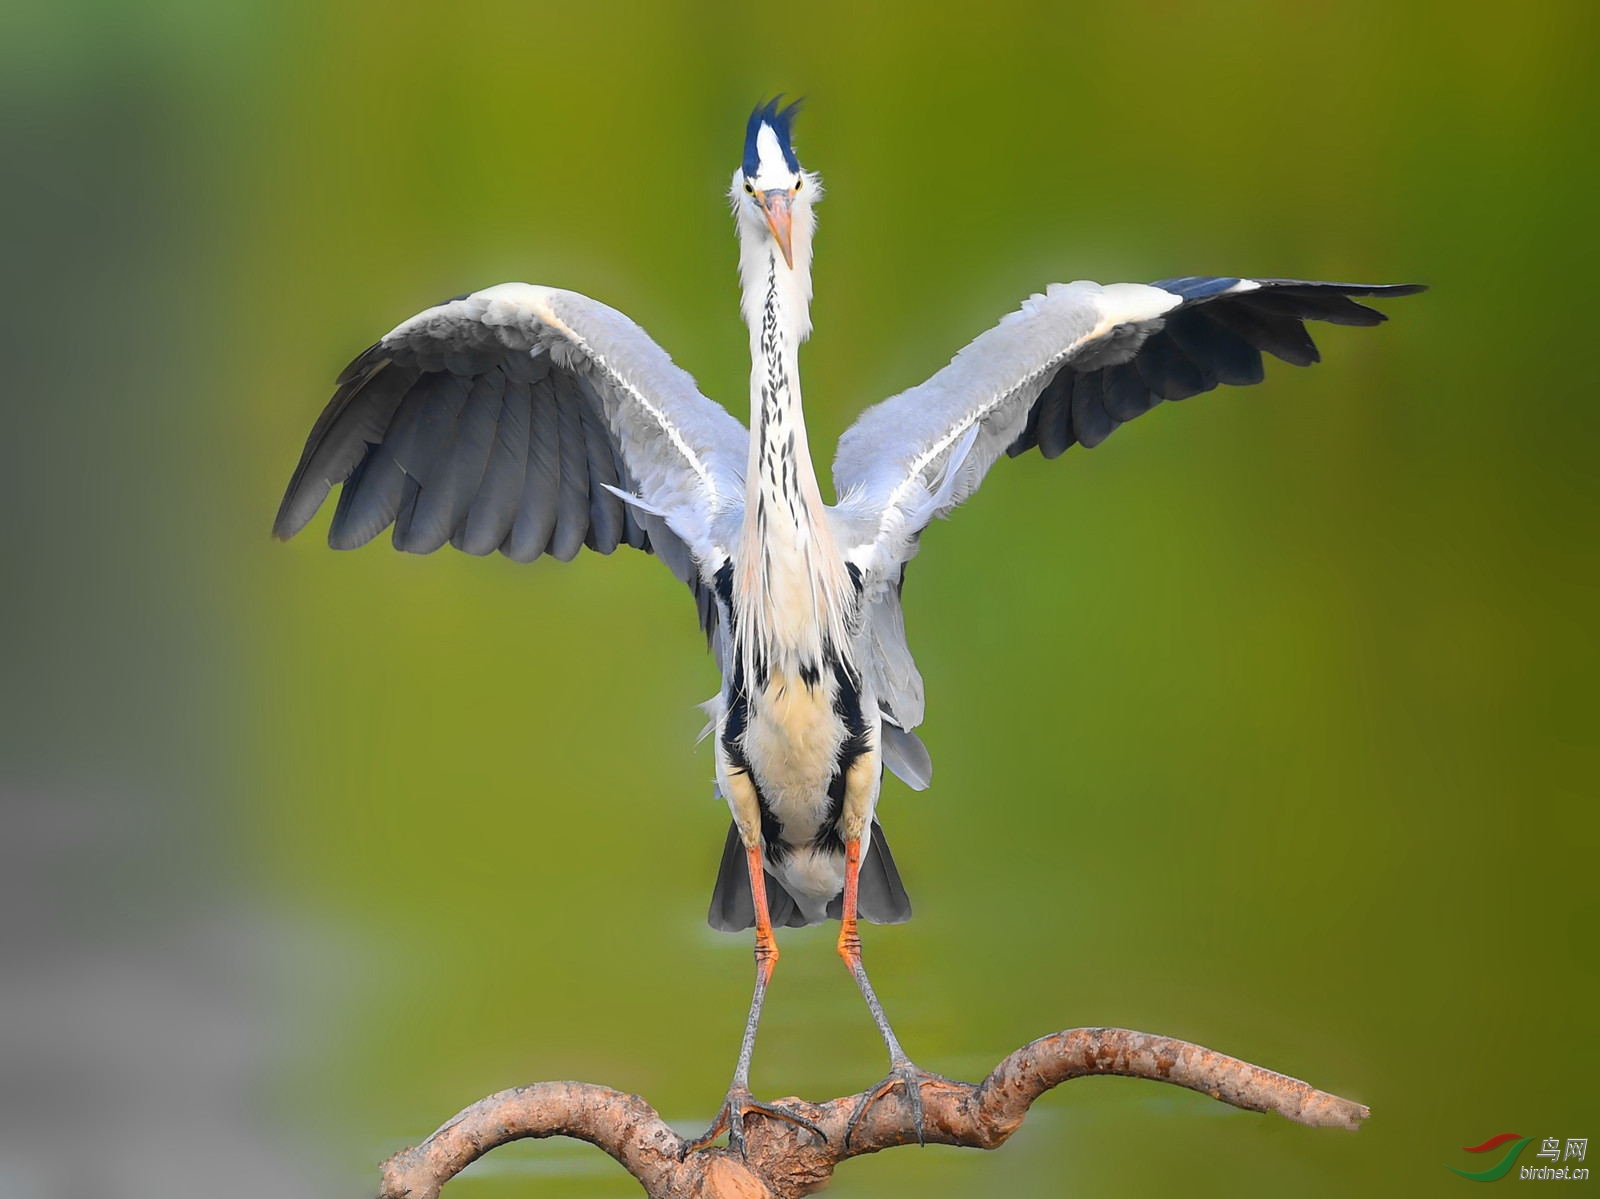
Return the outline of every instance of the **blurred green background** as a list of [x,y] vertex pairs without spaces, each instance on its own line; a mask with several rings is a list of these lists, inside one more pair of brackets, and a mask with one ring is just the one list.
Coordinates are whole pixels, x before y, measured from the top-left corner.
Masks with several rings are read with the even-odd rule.
[[[630,313],[743,419],[748,372],[724,194],[752,102],[779,89],[809,96],[796,143],[826,181],[805,392],[820,463],[863,405],[919,380],[1043,283],[1216,272],[1432,283],[1379,330],[1318,329],[1326,365],[1161,409],[1093,452],[1005,463],[911,569],[907,619],[928,687],[933,790],[887,784],[881,811],[919,912],[908,926],[867,930],[867,961],[904,1042],[922,1066],[970,1079],[1024,1040],[1065,1026],[1117,1023],[1197,1040],[1372,1104],[1360,1134],[1308,1130],[1144,1082],[1084,1079],[1050,1095],[1001,1153],[903,1149],[842,1167],[835,1195],[1461,1194],[1462,1147],[1503,1131],[1568,1138],[1600,1133],[1595,799],[1596,416],[1590,384],[1597,8],[1592,4],[941,4],[21,4],[0,15],[9,512],[1,893],[10,965],[0,983],[0,1192],[12,1195],[362,1194],[381,1159],[489,1090],[570,1076],[640,1091],[685,1130],[709,1121],[729,1076],[750,982],[749,942],[708,932],[702,917],[726,825],[694,706],[716,687],[686,595],[657,563],[629,553],[562,564],[325,550],[326,515],[288,547],[266,535],[281,488],[338,369],[386,328],[443,296],[511,278],[581,289]],[[881,1046],[824,928],[788,934],[753,1072],[757,1093],[826,1098],[881,1075]],[[637,1193],[610,1159],[573,1142],[505,1148],[453,1186],[460,1199]]]

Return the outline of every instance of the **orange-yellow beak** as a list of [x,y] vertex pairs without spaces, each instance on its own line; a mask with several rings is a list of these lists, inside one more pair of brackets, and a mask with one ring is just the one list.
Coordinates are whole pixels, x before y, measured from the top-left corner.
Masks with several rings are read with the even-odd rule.
[[782,253],[788,267],[793,270],[792,247],[792,192],[786,188],[760,192],[758,199],[770,229]]

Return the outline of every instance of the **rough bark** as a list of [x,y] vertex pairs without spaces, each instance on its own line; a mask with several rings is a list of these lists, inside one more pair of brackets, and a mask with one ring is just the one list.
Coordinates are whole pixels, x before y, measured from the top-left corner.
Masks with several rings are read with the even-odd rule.
[[[692,1153],[643,1098],[592,1084],[548,1081],[492,1094],[462,1111],[422,1143],[395,1155],[383,1164],[381,1199],[433,1199],[453,1176],[491,1149],[516,1139],[568,1136],[587,1141],[614,1157],[656,1199],[789,1199],[821,1189],[842,1160],[918,1141],[905,1095],[895,1088],[869,1104],[845,1146],[846,1125],[869,1091],[818,1104],[792,1098],[778,1102],[822,1128],[826,1141],[795,1124],[754,1113],[746,1118],[746,1156],[742,1159],[719,1147]],[[1063,1081],[1089,1075],[1122,1075],[1180,1085],[1242,1109],[1276,1113],[1302,1124],[1356,1129],[1369,1113],[1366,1106],[1317,1090],[1306,1083],[1184,1041],[1113,1027],[1060,1031],[1027,1044],[1001,1061],[984,1081],[974,1084],[932,1077],[923,1083],[927,1142],[994,1150],[1019,1128],[1034,1100]]]

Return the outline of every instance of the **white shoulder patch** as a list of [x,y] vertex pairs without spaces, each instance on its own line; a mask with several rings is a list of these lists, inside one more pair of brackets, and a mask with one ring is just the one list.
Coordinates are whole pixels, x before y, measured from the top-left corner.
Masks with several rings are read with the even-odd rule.
[[1182,303],[1182,297],[1153,286],[1130,283],[1117,283],[1104,286],[1097,300],[1103,318],[1112,326],[1154,320]]

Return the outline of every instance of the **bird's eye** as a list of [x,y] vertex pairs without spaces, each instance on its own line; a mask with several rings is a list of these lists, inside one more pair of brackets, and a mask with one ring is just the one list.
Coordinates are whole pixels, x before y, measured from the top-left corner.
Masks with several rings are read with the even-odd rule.
[[797,193],[801,188],[804,181],[804,177],[798,177],[795,183],[793,190]]
[[754,188],[751,182],[747,178],[744,183],[744,188],[747,194],[754,195]]

